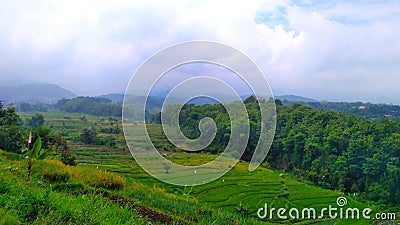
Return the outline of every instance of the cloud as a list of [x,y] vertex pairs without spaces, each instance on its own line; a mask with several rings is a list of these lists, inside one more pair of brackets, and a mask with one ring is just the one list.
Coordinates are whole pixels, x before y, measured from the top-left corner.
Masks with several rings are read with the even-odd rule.
[[264,72],[276,94],[298,94],[319,99],[355,101],[379,101],[399,103],[398,90],[395,84],[400,82],[400,34],[398,30],[400,19],[398,12],[400,5],[397,1],[374,1],[356,2],[340,1],[333,3],[327,3],[323,1],[252,1],[247,3],[231,1],[96,1],[52,1],[28,2],[19,0],[11,2],[3,3],[0,9],[0,44],[0,80],[12,77],[60,84],[80,94],[88,95],[123,91],[132,74],[141,63],[157,51],[170,45],[185,41],[202,39],[222,42],[237,48],[250,56]]

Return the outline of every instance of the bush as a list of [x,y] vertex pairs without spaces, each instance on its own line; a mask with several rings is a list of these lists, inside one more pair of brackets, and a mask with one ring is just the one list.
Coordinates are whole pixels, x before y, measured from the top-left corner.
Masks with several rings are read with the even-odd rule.
[[120,190],[124,188],[126,184],[126,180],[123,178],[113,173],[105,171],[87,167],[81,167],[65,166],[62,162],[55,160],[50,160],[46,159],[46,160],[37,161],[37,165],[34,169],[34,172],[40,174],[41,178],[47,182],[56,183],[66,183],[70,181],[74,181],[89,185],[98,188],[105,188],[113,190]]
[[53,183],[58,183],[62,182],[64,183],[69,181],[71,176],[70,177],[70,173],[67,171],[55,170],[49,170],[45,169],[47,170],[42,171],[42,178],[48,182]]
[[102,170],[96,170],[92,168],[79,167],[75,167],[72,174],[73,178],[74,178],[94,187],[101,187],[114,190],[119,190],[124,188],[126,184],[126,180],[123,178],[119,176],[109,172],[106,172]]
[[54,191],[59,191],[70,192],[74,191],[83,190],[84,188],[84,184],[80,182],[78,183],[60,183],[56,184],[53,188]]

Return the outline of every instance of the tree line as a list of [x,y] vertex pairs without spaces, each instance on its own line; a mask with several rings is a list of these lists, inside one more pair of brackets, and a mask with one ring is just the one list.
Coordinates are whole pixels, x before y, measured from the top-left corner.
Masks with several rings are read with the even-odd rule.
[[[379,120],[372,120],[356,116],[332,111],[316,110],[308,106],[297,103],[285,107],[280,100],[276,100],[277,120],[275,137],[271,148],[266,159],[266,163],[273,168],[288,171],[299,177],[307,179],[320,186],[326,188],[339,190],[345,193],[356,193],[363,198],[384,204],[400,204],[400,123],[393,119],[383,118]],[[200,119],[207,117],[213,118],[218,128],[214,141],[203,151],[211,153],[218,153],[223,151],[229,140],[231,130],[229,116],[221,104],[203,105],[186,104],[180,112],[179,117],[180,127],[183,133],[189,138],[197,138],[201,134],[198,127]],[[250,138],[241,160],[250,161],[257,144],[261,126],[260,119],[260,114],[258,102],[253,96],[245,100],[246,107],[250,121]],[[160,113],[155,116],[155,122],[160,122]]]
[[75,165],[75,157],[71,155],[66,141],[62,135],[53,131],[50,127],[44,125],[45,121],[43,115],[39,114],[35,114],[24,122],[20,119],[19,115],[15,112],[15,108],[13,107],[4,108],[0,100],[0,149],[11,152],[22,154],[24,149],[29,148],[28,141],[31,133],[31,143],[35,143],[37,139],[40,139],[40,146],[39,151],[43,146],[43,149],[49,149],[53,146],[56,146],[57,153],[59,153],[61,162],[70,165]]
[[[393,118],[399,121],[400,119],[400,105],[383,104],[379,104],[356,102],[331,102],[323,101],[321,102],[307,102],[303,104],[307,105],[314,109],[322,109],[326,111],[331,110],[348,114],[360,116],[365,118],[374,119],[379,119],[383,117]],[[293,105],[296,102],[283,101],[283,104],[289,106]]]
[[120,104],[116,104],[112,103],[110,99],[97,97],[78,97],[71,99],[61,99],[56,103],[55,108],[65,112],[76,113],[81,113],[93,115],[98,116],[107,116],[122,117],[122,107]]

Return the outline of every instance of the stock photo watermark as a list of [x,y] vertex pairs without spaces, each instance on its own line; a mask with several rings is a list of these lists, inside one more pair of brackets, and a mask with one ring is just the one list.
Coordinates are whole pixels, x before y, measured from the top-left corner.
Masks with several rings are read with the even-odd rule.
[[372,220],[377,220],[396,221],[396,213],[390,212],[378,212],[374,213],[372,209],[367,207],[365,208],[350,207],[346,207],[347,203],[348,203],[346,197],[338,197],[336,201],[336,205],[330,204],[325,207],[318,209],[311,207],[307,207],[300,209],[295,207],[291,208],[280,208],[268,207],[268,203],[265,203],[263,207],[259,208],[257,211],[257,215],[259,219],[278,219],[283,220],[292,219],[311,220],[327,218],[334,219],[353,219],[357,220],[361,219]]
[[[206,41],[190,41],[171,46],[158,52],[146,60],[136,71],[133,75],[126,90],[123,105],[123,122],[124,134],[131,154],[142,168],[148,173],[159,180],[172,184],[182,186],[191,186],[204,184],[212,181],[220,177],[233,168],[243,154],[249,139],[250,125],[248,114],[244,102],[237,89],[230,81],[234,78],[242,82],[256,98],[271,99],[259,104],[262,125],[257,145],[250,161],[248,170],[253,171],[265,160],[274,138],[276,123],[276,110],[271,89],[265,77],[257,65],[248,56],[236,49],[221,43]],[[184,104],[197,97],[205,97],[215,100],[223,106],[229,115],[231,123],[231,130],[228,144],[215,160],[199,166],[185,166],[177,164],[163,157],[153,144],[146,126],[131,126],[131,124],[146,124],[146,115],[151,110],[149,100],[154,94],[154,89],[162,81],[170,85],[165,95],[161,110],[161,124],[164,134],[173,145],[185,151],[192,152],[204,149],[211,143],[216,133],[216,125],[212,118],[203,118],[198,125],[201,135],[196,139],[189,139],[183,134],[179,125],[179,114]],[[169,75],[180,68],[199,65],[203,67],[216,68],[220,71],[225,70],[231,77],[213,76],[213,71],[205,71],[201,74],[185,73],[174,75]],[[222,101],[221,96],[232,96],[236,99],[229,103]],[[182,94],[190,92],[190,96]]]

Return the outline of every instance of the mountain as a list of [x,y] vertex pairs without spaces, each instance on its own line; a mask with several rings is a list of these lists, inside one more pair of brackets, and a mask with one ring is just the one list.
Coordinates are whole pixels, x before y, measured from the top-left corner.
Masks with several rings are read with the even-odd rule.
[[10,85],[0,85],[0,100],[6,105],[11,103],[15,104],[24,102],[33,104],[36,103],[47,103],[45,104],[56,103],[59,99],[66,98],[72,98],[77,96],[76,94],[55,84],[39,83],[34,84]]
[[278,99],[283,101],[287,100],[285,101],[296,102],[320,102],[317,100],[313,99],[300,96],[292,95],[282,95],[280,96],[275,96],[275,99]]
[[[280,96],[275,96],[274,99],[279,99],[283,101],[296,102],[303,102],[307,103],[312,102],[320,102],[317,100],[305,97],[293,95],[282,95]],[[188,103],[199,105],[208,104],[215,104],[219,102],[210,98],[204,97],[196,97],[191,99]],[[230,95],[215,92],[210,95],[216,97],[222,101],[222,103],[229,103],[235,101],[237,97]],[[108,98],[114,103],[123,103],[124,94],[108,94],[99,96],[98,97]],[[167,91],[163,92],[159,92],[150,96],[153,101],[153,103],[155,99],[157,103],[159,101],[164,101],[165,97],[168,93]],[[182,99],[174,98],[173,102],[175,103],[182,102]],[[239,97],[244,100],[251,95],[243,95]],[[181,97],[185,97],[185,93],[181,93]]]
[[[204,97],[196,97],[188,101],[189,104],[195,104],[199,105],[206,104],[217,104],[218,102],[210,98]],[[113,102],[111,103],[123,104],[124,94],[112,93],[114,94],[109,94],[97,96],[95,97],[100,97],[109,99]],[[165,95],[151,95],[148,99],[148,103],[152,106],[154,106],[161,107],[165,99]],[[173,104],[182,103],[184,99],[174,97],[170,97],[169,102]],[[133,102],[142,102],[145,97],[141,95],[137,95],[139,96],[132,96],[133,99],[130,100]],[[221,97],[224,101],[228,103],[233,101],[234,97],[228,95],[224,96],[218,96]]]
[[106,98],[111,100],[113,104],[114,103],[121,104],[123,103],[124,95],[125,94],[115,93],[111,93],[113,94],[109,94],[97,96],[96,97]]

